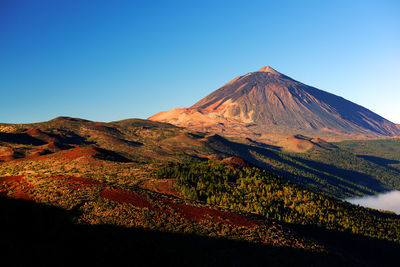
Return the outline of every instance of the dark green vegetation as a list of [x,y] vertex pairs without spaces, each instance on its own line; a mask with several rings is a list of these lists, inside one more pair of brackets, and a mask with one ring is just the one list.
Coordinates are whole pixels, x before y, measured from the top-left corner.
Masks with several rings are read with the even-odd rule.
[[158,172],[158,177],[173,177],[177,179],[176,187],[187,199],[204,201],[211,205],[221,206],[235,211],[252,212],[283,222],[311,226],[316,226],[331,230],[347,232],[391,241],[400,242],[400,216],[392,214],[379,212],[355,206],[350,204],[303,188],[293,184],[269,172],[255,168],[230,168],[217,162],[205,162],[201,163],[185,163],[172,165]]
[[[359,156],[344,148],[336,147],[332,149],[325,149],[321,148],[313,149],[303,153],[294,153],[281,151],[279,148],[255,142],[248,142],[248,144],[237,143],[229,141],[218,136],[209,137],[209,146],[215,150],[242,158],[264,169],[268,170],[296,183],[304,186],[310,189],[340,198],[344,198],[358,196],[374,194],[388,190],[400,189],[400,173],[390,166],[380,164]],[[395,148],[399,152],[400,148]]]
[[335,144],[338,146],[351,152],[359,157],[382,166],[391,168],[395,171],[400,172],[400,138],[389,138],[391,139],[367,140],[361,140],[345,141]]
[[341,198],[374,194],[389,190],[400,189],[400,171],[393,168],[387,165],[381,164],[366,157],[359,156],[344,148],[338,148],[336,149],[327,151],[323,150],[315,150],[302,153],[293,153],[286,155],[280,155],[285,159],[287,163],[283,161],[277,163],[278,168],[275,172],[279,173],[296,183],[304,185],[311,189]]

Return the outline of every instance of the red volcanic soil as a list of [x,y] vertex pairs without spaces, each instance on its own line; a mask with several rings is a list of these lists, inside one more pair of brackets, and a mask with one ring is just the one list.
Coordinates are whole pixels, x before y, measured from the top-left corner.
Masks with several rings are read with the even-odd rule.
[[175,137],[168,139],[168,141],[176,142],[180,142],[178,143],[183,146],[186,144],[190,146],[193,145],[201,145],[202,143],[199,137],[195,135],[193,135],[189,133],[183,133]]
[[[203,207],[199,207],[188,204],[177,203],[169,199],[163,198],[159,198],[156,200],[163,202],[166,207],[172,209],[182,215],[185,219],[192,220],[199,222],[207,220],[217,223],[219,222],[238,226],[253,227],[258,225],[258,221],[239,214]],[[149,208],[155,210],[157,209],[149,202],[147,198],[136,193],[122,189],[114,189],[104,188],[101,193],[102,198],[121,203],[127,203],[138,207]],[[172,181],[167,182],[169,183],[164,183],[166,191],[162,193],[170,193]],[[164,209],[162,210],[158,210],[164,213],[171,213]],[[154,190],[158,192],[162,190]]]
[[12,148],[4,147],[0,152],[0,162],[3,161],[9,161],[15,159],[15,152]]
[[51,158],[65,160],[73,160],[82,157],[86,157],[93,156],[99,153],[94,147],[75,147],[77,148],[73,148],[66,150],[60,151],[60,152],[43,155],[36,153],[26,158],[21,159],[17,159],[21,161],[24,160],[45,160]]
[[79,147],[75,148],[66,150],[64,151],[66,152],[58,153],[57,157],[63,159],[72,160],[85,156],[93,156],[99,152],[93,147]]
[[104,188],[101,193],[101,196],[106,199],[117,202],[122,203],[126,203],[131,204],[138,207],[145,208],[151,208],[153,207],[146,197],[144,197],[136,193],[122,189],[116,189]]
[[12,182],[16,181],[17,182],[21,182],[24,176],[22,175],[18,175],[20,176],[12,176],[0,177],[0,184],[9,183],[7,182]]
[[168,199],[163,199],[162,201],[184,216],[186,219],[200,222],[206,220],[212,221],[218,223],[225,223],[237,226],[253,227],[259,224],[257,221],[246,217],[246,216],[230,212],[213,209],[206,207],[199,207],[187,204],[176,203]]
[[[132,204],[139,207],[145,207],[165,213],[170,214],[170,209],[182,215],[185,219],[199,222],[204,221],[211,221],[217,223],[223,223],[238,226],[252,227],[257,225],[260,223],[255,220],[239,214],[213,209],[206,207],[199,207],[188,204],[181,203],[177,203],[170,199],[158,197],[157,200],[163,203],[164,208],[160,210],[152,205],[146,198],[133,192],[121,189],[112,190],[106,187],[101,194],[103,198],[121,203],[125,203]],[[178,195],[177,192],[170,192],[173,183],[173,179],[169,179],[165,183],[161,183],[156,186],[156,188],[149,183],[147,183],[144,187],[157,192],[172,195]]]
[[[105,185],[102,183],[88,178],[82,177],[68,177],[68,179],[65,183],[66,185],[67,183],[70,188],[75,189],[83,188],[87,185]],[[63,176],[54,176],[50,178],[66,178]]]
[[46,149],[39,150],[35,152],[28,157],[22,159],[18,159],[19,161],[28,160],[34,160],[38,161],[42,160],[51,159],[66,161],[74,160],[82,157],[85,158],[92,158],[95,156],[101,159],[106,159],[121,162],[129,162],[130,160],[112,151],[110,151],[96,147],[88,146],[83,147],[77,147],[64,150],[54,153]]
[[146,181],[140,186],[143,188],[160,193],[170,195],[178,198],[182,198],[182,197],[174,188],[174,184],[176,180],[177,179],[164,179],[160,180],[152,180]]
[[228,157],[230,158],[223,159],[222,162],[223,162],[230,166],[235,167],[239,166],[240,167],[250,167],[255,166],[250,163],[246,161],[241,158],[237,157]]
[[69,177],[69,182],[76,182],[88,185],[105,185],[102,183],[88,178],[82,177]]
[[[33,188],[33,186],[32,186],[24,180],[24,176],[9,176],[7,177],[0,177],[0,185],[9,185],[11,188],[14,184],[15,185],[13,194],[12,195],[13,198],[17,198],[27,200],[32,200],[32,197],[26,192],[29,190]],[[0,194],[5,192],[0,191]],[[6,187],[6,191],[7,193],[7,189]]]
[[46,149],[41,149],[39,150],[34,152],[30,155],[29,156],[28,158],[33,158],[38,157],[44,155],[50,154],[52,152]]
[[[171,215],[171,210],[180,214],[186,219],[199,222],[206,221],[210,221],[216,223],[223,223],[237,226],[252,227],[259,225],[260,222],[247,216],[220,210],[214,209],[207,207],[198,207],[193,205],[182,203],[177,203],[170,199],[160,197],[156,199],[164,204],[162,209],[156,207],[150,202],[148,198],[137,193],[120,188],[112,189],[100,182],[88,178],[80,177],[56,176],[52,176],[45,179],[68,179],[63,183],[73,189],[81,189],[91,185],[101,185],[103,188],[100,194],[105,199],[117,202],[130,204],[140,208],[147,208]],[[5,194],[11,187],[14,193],[10,197],[19,198],[26,200],[34,200],[27,191],[34,187],[24,180],[24,176],[10,176],[8,177],[0,177],[0,194]]]
[[38,139],[44,140],[48,142],[53,142],[57,141],[56,138],[50,136],[43,132],[39,129],[38,128],[34,128],[26,131],[27,134],[33,137],[40,138]]
[[35,147],[38,148],[49,150],[54,152],[56,151],[65,150],[73,147],[65,145],[61,145],[58,143],[53,141],[46,144],[39,146]]

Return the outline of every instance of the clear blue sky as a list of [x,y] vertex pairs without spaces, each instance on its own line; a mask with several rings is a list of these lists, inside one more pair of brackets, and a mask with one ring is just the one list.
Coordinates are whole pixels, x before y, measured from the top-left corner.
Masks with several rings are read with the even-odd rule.
[[400,1],[322,1],[152,1],[108,1],[0,0],[0,122],[35,122],[48,120],[61,115],[78,117],[100,121],[107,121],[131,118],[146,118],[158,112],[179,107],[188,107],[235,77],[268,65],[297,80],[343,97],[364,106],[394,122],[400,123]]

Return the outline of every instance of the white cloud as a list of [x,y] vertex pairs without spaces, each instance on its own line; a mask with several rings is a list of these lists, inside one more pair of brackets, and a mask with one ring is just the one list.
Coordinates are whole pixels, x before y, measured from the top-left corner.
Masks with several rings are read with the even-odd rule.
[[392,211],[398,214],[400,214],[400,191],[398,191],[394,190],[389,192],[380,194],[373,196],[368,196],[359,198],[345,199],[347,201],[353,204],[357,204],[362,206],[371,208],[375,209]]

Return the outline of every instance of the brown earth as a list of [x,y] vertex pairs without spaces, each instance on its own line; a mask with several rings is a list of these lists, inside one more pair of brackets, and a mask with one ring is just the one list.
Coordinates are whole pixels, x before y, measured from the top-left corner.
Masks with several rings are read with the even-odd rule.
[[320,138],[311,138],[306,136],[300,135],[294,135],[279,143],[279,145],[283,147],[283,149],[284,149],[291,152],[303,152],[307,151],[311,149],[319,149],[330,150],[335,148],[335,146],[328,142]]
[[241,158],[237,157],[230,157],[222,160],[222,162],[226,163],[228,166],[235,167],[253,167],[254,165],[246,161]]
[[225,223],[238,226],[252,227],[257,226],[260,222],[242,215],[234,213],[210,208],[206,207],[200,207],[187,204],[173,202],[172,200],[167,199],[163,199],[163,202],[169,207],[182,214],[185,218],[189,220],[193,220],[199,222],[207,220],[212,221],[216,223]]
[[101,193],[101,196],[106,199],[117,202],[122,203],[132,204],[133,205],[142,208],[153,208],[153,206],[147,199],[147,198],[140,195],[136,193],[122,189],[116,189],[104,188]]
[[31,128],[33,129],[29,129],[25,132],[29,135],[33,137],[35,137],[44,141],[49,142],[53,142],[53,143],[57,141],[58,140],[54,137],[52,137],[45,133],[40,130],[41,129],[35,128]]
[[16,158],[16,154],[14,150],[14,149],[7,147],[3,147],[1,148],[0,149],[0,162],[3,161],[8,161],[12,160]]
[[105,160],[120,162],[130,162],[134,160],[149,160],[153,159],[166,160],[175,160],[178,153],[182,157],[189,155],[195,157],[199,156],[209,157],[212,152],[204,141],[205,134],[184,129],[168,124],[145,120],[132,119],[108,123],[94,122],[75,118],[61,117],[46,122],[31,124],[0,124],[0,137],[0,161],[49,160],[72,160],[82,157],[88,158],[95,157]]
[[140,185],[140,187],[159,193],[173,196],[178,198],[182,198],[182,197],[174,188],[174,184],[176,180],[177,179],[149,179],[145,181],[143,181]]
[[12,194],[8,195],[14,198],[26,200],[32,200],[32,196],[28,193],[29,190],[33,188],[33,186],[26,182],[23,175],[19,175],[19,176],[0,177],[0,195],[3,194],[7,195],[7,191],[8,193],[12,187]]

